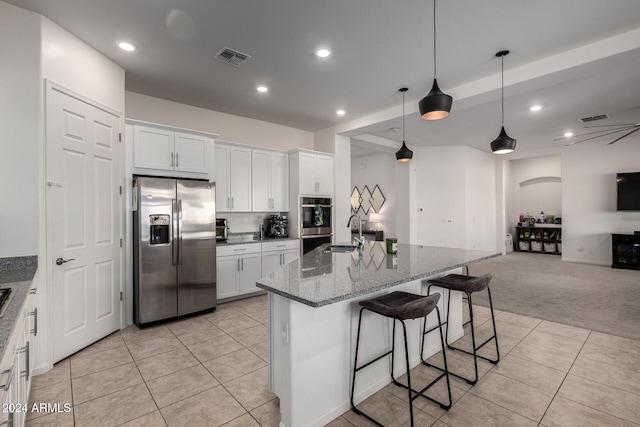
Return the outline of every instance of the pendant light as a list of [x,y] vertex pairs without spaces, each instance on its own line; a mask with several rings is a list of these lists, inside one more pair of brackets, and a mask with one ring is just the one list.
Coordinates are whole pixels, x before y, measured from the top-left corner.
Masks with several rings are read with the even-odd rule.
[[419,101],[419,111],[423,119],[428,120],[438,120],[448,116],[452,106],[453,98],[440,90],[437,83],[436,52],[436,0],[434,0],[433,7],[434,10],[433,17],[434,46],[433,50],[434,58],[434,82],[431,90],[423,99]]
[[516,140],[507,135],[504,126],[504,56],[509,54],[509,50],[504,50],[496,53],[496,57],[500,57],[502,62],[502,81],[501,85],[502,113],[502,127],[499,135],[490,145],[493,154],[505,154],[513,152],[516,146]]
[[408,88],[400,88],[399,90],[402,94],[403,99],[402,104],[402,120],[403,140],[401,148],[395,153],[398,162],[408,162],[412,159],[413,155],[413,151],[408,148],[405,143],[405,92],[408,91]]

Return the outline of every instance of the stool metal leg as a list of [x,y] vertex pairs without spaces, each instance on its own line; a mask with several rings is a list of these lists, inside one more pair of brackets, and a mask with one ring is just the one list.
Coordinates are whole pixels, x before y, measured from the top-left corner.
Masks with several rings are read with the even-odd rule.
[[[468,354],[474,356],[474,367],[475,375],[474,379],[467,378],[449,371],[449,374],[461,379],[472,385],[476,384],[478,380],[478,365],[477,360],[478,358],[486,360],[494,364],[498,363],[500,359],[500,355],[499,351],[497,333],[491,295],[489,286],[487,286],[492,320],[493,332],[493,336],[490,337],[481,344],[476,347],[475,334],[475,328],[473,318],[472,296],[470,292],[465,292],[468,302],[469,321],[465,322],[462,327],[471,323],[472,352],[455,347],[449,344],[448,336],[449,328],[450,297],[451,290],[448,288],[448,302],[447,307],[446,320],[443,324],[447,325],[445,340],[447,344],[447,348],[453,350]],[[490,340],[495,340],[497,359],[491,359],[477,354],[477,351],[487,344]],[[442,368],[430,364],[423,360],[423,364],[442,370]],[[438,286],[434,284],[430,284],[428,288],[428,294],[429,296],[431,286]],[[434,327],[424,333],[428,333],[436,329]]]
[[[452,404],[451,391],[449,379],[446,369],[447,369],[446,355],[444,353],[444,342],[439,309],[436,307],[440,329],[440,335],[443,348],[443,352],[445,372],[421,390],[417,391],[412,388],[411,383],[410,364],[409,360],[407,332],[404,320],[393,318],[392,349],[359,367],[357,365],[360,335],[362,319],[362,313],[365,308],[361,308],[359,316],[356,344],[356,349],[354,359],[354,369],[352,379],[352,384],[350,397],[351,409],[357,414],[363,416],[379,426],[383,425],[362,411],[356,408],[354,401],[355,381],[357,372],[390,354],[391,354],[391,374],[392,382],[399,386],[407,388],[408,392],[411,426],[414,427],[413,410],[413,401],[421,396],[431,401],[440,405],[443,409],[448,410]],[[396,319],[401,322],[403,329],[403,334],[405,354],[407,385],[399,383],[394,376],[393,371],[395,356],[395,341]],[[424,392],[440,380],[442,377],[446,377],[449,400],[448,404],[444,404],[424,395]],[[421,353],[421,360],[424,344],[424,330],[426,327],[426,317],[423,330]]]

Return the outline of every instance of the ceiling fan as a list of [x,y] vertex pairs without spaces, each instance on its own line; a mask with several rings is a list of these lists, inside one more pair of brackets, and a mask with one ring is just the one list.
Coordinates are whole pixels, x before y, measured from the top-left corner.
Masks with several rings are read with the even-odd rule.
[[639,130],[640,130],[640,123],[636,123],[634,124],[615,124],[591,126],[585,126],[584,129],[591,128],[607,128],[605,129],[596,130],[577,135],[566,136],[554,139],[556,140],[577,139],[565,145],[569,146],[588,141],[617,135],[622,132],[626,132],[607,144],[610,145],[615,143]]

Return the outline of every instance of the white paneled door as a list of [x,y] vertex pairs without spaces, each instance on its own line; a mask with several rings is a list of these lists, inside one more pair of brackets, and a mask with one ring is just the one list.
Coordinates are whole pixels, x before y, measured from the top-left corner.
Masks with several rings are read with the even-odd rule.
[[48,260],[51,270],[49,287],[52,316],[53,362],[58,361],[121,328],[121,229],[122,225],[120,185],[121,149],[119,145],[120,119],[117,115],[79,96],[71,94],[54,85],[48,85],[46,103],[46,148]]

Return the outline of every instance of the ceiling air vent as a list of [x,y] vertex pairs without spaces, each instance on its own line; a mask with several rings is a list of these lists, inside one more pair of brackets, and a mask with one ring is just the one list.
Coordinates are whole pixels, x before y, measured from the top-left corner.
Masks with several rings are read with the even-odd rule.
[[238,67],[244,62],[250,58],[251,56],[229,48],[225,46],[214,58],[220,61]]
[[597,115],[588,117],[579,118],[578,120],[582,123],[587,123],[600,120],[607,119],[609,118],[608,114],[599,114],[601,115]]

